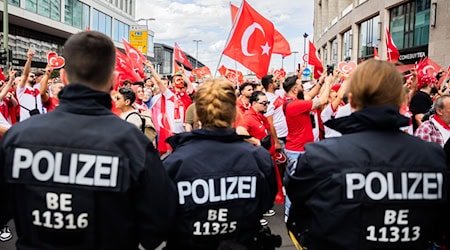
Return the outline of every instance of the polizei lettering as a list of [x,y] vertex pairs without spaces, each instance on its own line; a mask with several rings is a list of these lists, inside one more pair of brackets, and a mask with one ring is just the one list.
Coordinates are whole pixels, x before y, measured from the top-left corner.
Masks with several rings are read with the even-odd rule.
[[346,198],[350,200],[355,198],[355,192],[365,192],[365,194],[369,199],[376,200],[380,200],[384,199],[391,200],[437,200],[442,199],[443,193],[443,174],[439,172],[403,172],[395,174],[391,172],[383,173],[374,171],[365,175],[361,173],[348,173],[345,175],[346,183]]
[[198,179],[191,181],[181,181],[177,183],[177,185],[179,196],[179,204],[186,204],[186,197],[191,197],[195,204],[201,204],[238,199],[255,198],[256,192],[256,176],[234,176],[232,177],[225,177],[214,179]]
[[[12,171],[12,179],[18,179],[23,175],[27,175],[30,171],[32,176],[36,181],[45,182],[52,181],[56,183],[72,184],[88,186],[103,187],[116,187],[117,183],[119,158],[115,156],[96,155],[77,153],[64,154],[61,152],[53,152],[46,150],[40,150],[34,153],[30,150],[25,148],[15,148],[14,153]],[[62,162],[67,162],[68,164],[63,166]]]

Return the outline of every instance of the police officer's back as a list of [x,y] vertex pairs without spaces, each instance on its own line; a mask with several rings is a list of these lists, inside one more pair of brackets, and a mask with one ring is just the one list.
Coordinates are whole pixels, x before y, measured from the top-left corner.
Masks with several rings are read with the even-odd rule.
[[[63,82],[70,84],[59,93],[60,105],[55,111],[29,119],[14,126],[3,139],[1,149],[1,162],[2,174],[0,190],[2,196],[9,195],[8,206],[12,208],[18,236],[17,249],[137,249],[139,243],[148,248],[156,248],[166,237],[174,216],[176,197],[175,189],[162,166],[157,153],[148,139],[134,126],[122,120],[111,112],[111,99],[109,95],[115,63],[115,47],[111,40],[101,33],[88,31],[76,34],[69,38],[64,46],[65,68],[61,73]],[[0,222],[8,221],[4,211],[0,211]]]
[[403,83],[402,77],[390,63],[374,60],[363,62],[352,74],[349,83],[349,99],[352,106],[356,110],[351,116],[328,121],[326,125],[344,134],[342,137],[327,139],[321,142],[307,145],[306,152],[299,160],[296,166],[287,176],[286,191],[292,203],[288,221],[288,227],[299,242],[311,250],[322,249],[433,249],[435,243],[441,244],[446,237],[448,226],[446,219],[448,212],[448,172],[443,151],[438,144],[429,143],[400,131],[399,128],[408,124],[408,119],[399,114],[399,107],[402,103]]

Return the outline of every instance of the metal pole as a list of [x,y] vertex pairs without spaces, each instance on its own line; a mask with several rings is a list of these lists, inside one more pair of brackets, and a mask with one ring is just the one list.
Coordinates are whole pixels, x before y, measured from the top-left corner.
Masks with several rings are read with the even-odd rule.
[[282,63],[281,68],[284,68],[284,58],[286,57],[282,56]]
[[[306,54],[306,40],[309,35],[305,32],[303,35],[304,39],[304,54]],[[305,66],[307,63],[308,62],[305,62]]]
[[[3,9],[3,46],[8,54],[6,54],[7,62],[10,62],[12,58],[9,58],[9,49],[8,42],[9,28],[8,9],[8,0],[3,0],[4,5]],[[5,67],[6,69],[9,67]]]
[[195,68],[198,68],[198,43],[203,41],[201,40],[193,40],[193,42],[196,42],[196,53]]

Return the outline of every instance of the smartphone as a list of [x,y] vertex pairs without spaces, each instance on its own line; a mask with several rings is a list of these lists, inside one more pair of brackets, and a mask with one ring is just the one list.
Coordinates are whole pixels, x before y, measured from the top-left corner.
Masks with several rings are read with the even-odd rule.
[[298,71],[300,71],[301,67],[301,63],[298,63]]

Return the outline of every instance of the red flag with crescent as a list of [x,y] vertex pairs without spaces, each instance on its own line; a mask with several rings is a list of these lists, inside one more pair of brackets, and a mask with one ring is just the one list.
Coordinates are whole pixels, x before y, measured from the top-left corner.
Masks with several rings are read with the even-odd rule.
[[255,73],[258,79],[267,74],[273,49],[274,39],[274,27],[272,22],[271,22],[261,15],[255,10],[244,0],[242,5],[239,11],[231,33],[231,38],[228,42],[223,53],[224,54],[240,63]]
[[387,53],[387,57],[388,61],[395,62],[397,62],[400,56],[400,54],[389,32],[388,28],[386,28],[386,37]]
[[323,67],[322,60],[321,62],[320,57],[314,45],[310,40],[309,43],[309,49],[308,60],[308,64],[314,66],[314,77],[315,79],[319,79],[324,70]]
[[124,54],[117,49],[116,50],[116,62],[115,71],[117,71],[117,77],[115,89],[122,85],[123,81],[128,80],[133,81],[131,82],[141,81],[141,79],[134,70],[129,58]]
[[166,106],[166,99],[165,95],[161,92],[160,103],[160,112],[157,117],[159,125],[158,149],[158,151],[162,154],[170,150],[171,149],[170,145],[165,142],[167,138],[171,136],[173,134],[167,117]]
[[219,73],[230,81],[236,85],[239,85],[243,83],[244,81],[244,77],[242,72],[232,69],[230,69],[222,65],[218,70]]
[[[278,30],[274,29],[274,41],[272,54],[279,54],[283,56],[284,57],[288,56],[292,54],[289,42],[287,40]],[[239,9],[238,7],[230,3],[232,20],[233,23],[238,13]]]
[[192,73],[199,79],[206,77],[211,77],[211,73],[209,67],[205,66],[200,68],[194,69],[193,69]]
[[133,68],[137,70],[138,73],[141,78],[145,78],[144,67],[143,65],[146,60],[145,56],[139,51],[124,39],[122,41],[125,48],[126,54],[130,59],[130,61],[132,64]]
[[189,61],[187,57],[175,41],[174,50],[174,60],[175,60],[179,63],[183,64],[186,69],[187,67],[190,71],[193,67]]

